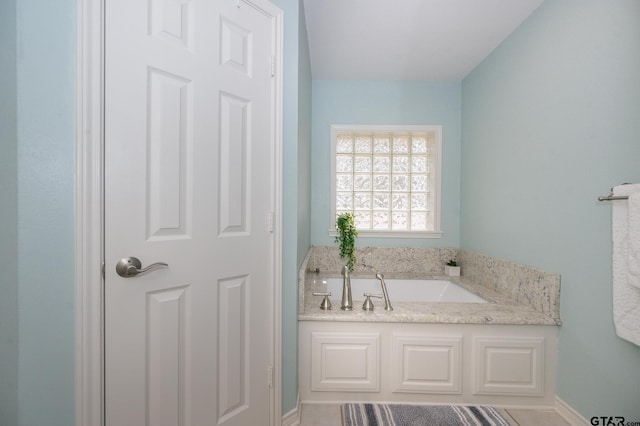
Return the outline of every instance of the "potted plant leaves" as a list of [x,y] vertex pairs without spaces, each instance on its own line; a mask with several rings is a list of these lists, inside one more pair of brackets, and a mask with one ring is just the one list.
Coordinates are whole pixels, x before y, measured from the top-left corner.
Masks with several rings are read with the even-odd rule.
[[335,239],[335,242],[339,243],[340,257],[347,260],[346,266],[352,271],[356,260],[354,252],[355,246],[355,239],[358,235],[354,222],[354,216],[350,213],[346,212],[338,215],[336,222],[336,227],[338,231],[338,235]]
[[460,267],[455,260],[449,260],[445,266],[445,274],[449,276],[460,276]]

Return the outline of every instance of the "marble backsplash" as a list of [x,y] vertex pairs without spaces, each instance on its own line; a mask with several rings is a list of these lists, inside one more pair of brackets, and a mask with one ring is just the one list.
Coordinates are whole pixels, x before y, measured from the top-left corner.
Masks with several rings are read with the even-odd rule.
[[[489,288],[509,298],[514,304],[527,306],[560,322],[559,306],[560,298],[560,275],[543,271],[524,265],[470,251],[453,248],[407,248],[359,247],[355,249],[356,261],[352,275],[372,275],[379,271],[389,274],[403,274],[433,276],[444,276],[444,266],[448,260],[456,260],[461,267],[462,274],[461,279],[468,280]],[[320,246],[311,248],[304,261],[300,273],[300,292],[302,297],[308,272],[317,270],[322,273],[339,274],[345,263],[339,256],[338,246]]]
[[508,297],[516,303],[526,305],[555,319],[560,320],[560,274],[544,271],[528,266],[466,250],[460,250],[458,254],[458,260],[462,267],[462,273],[465,278],[482,284]]
[[[455,259],[459,250],[454,248],[395,248],[373,247],[357,247],[355,251],[356,261],[352,275],[374,274],[378,271],[389,273],[404,273],[434,275],[444,275],[444,264],[451,259]],[[337,246],[321,246],[313,247],[308,262],[307,269],[339,273],[346,262],[339,257],[339,250]]]

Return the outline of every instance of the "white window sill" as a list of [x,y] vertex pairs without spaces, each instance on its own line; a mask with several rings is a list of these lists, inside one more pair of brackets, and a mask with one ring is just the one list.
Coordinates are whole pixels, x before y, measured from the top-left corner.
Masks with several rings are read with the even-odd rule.
[[[385,231],[363,230],[358,230],[358,238],[361,237],[368,238],[366,237],[381,238],[442,238],[442,231]],[[329,236],[333,237],[338,236],[338,231],[334,229],[329,229]]]

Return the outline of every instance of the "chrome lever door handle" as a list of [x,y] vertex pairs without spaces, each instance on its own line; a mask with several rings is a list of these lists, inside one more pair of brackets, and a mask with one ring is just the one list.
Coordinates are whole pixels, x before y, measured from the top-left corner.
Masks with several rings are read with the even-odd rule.
[[126,278],[130,278],[157,268],[168,267],[168,263],[160,262],[154,263],[142,269],[142,263],[138,258],[134,257],[130,257],[128,258],[124,258],[119,261],[116,266],[116,271],[119,276]]

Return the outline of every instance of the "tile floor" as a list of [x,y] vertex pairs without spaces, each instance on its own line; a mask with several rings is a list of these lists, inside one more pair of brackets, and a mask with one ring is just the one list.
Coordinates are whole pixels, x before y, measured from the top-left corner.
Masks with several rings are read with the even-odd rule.
[[[502,412],[505,418],[511,422],[513,426],[572,426],[554,411],[527,410],[525,409],[507,409]],[[342,421],[340,405],[315,405],[303,404],[302,407],[300,426],[342,426]]]

